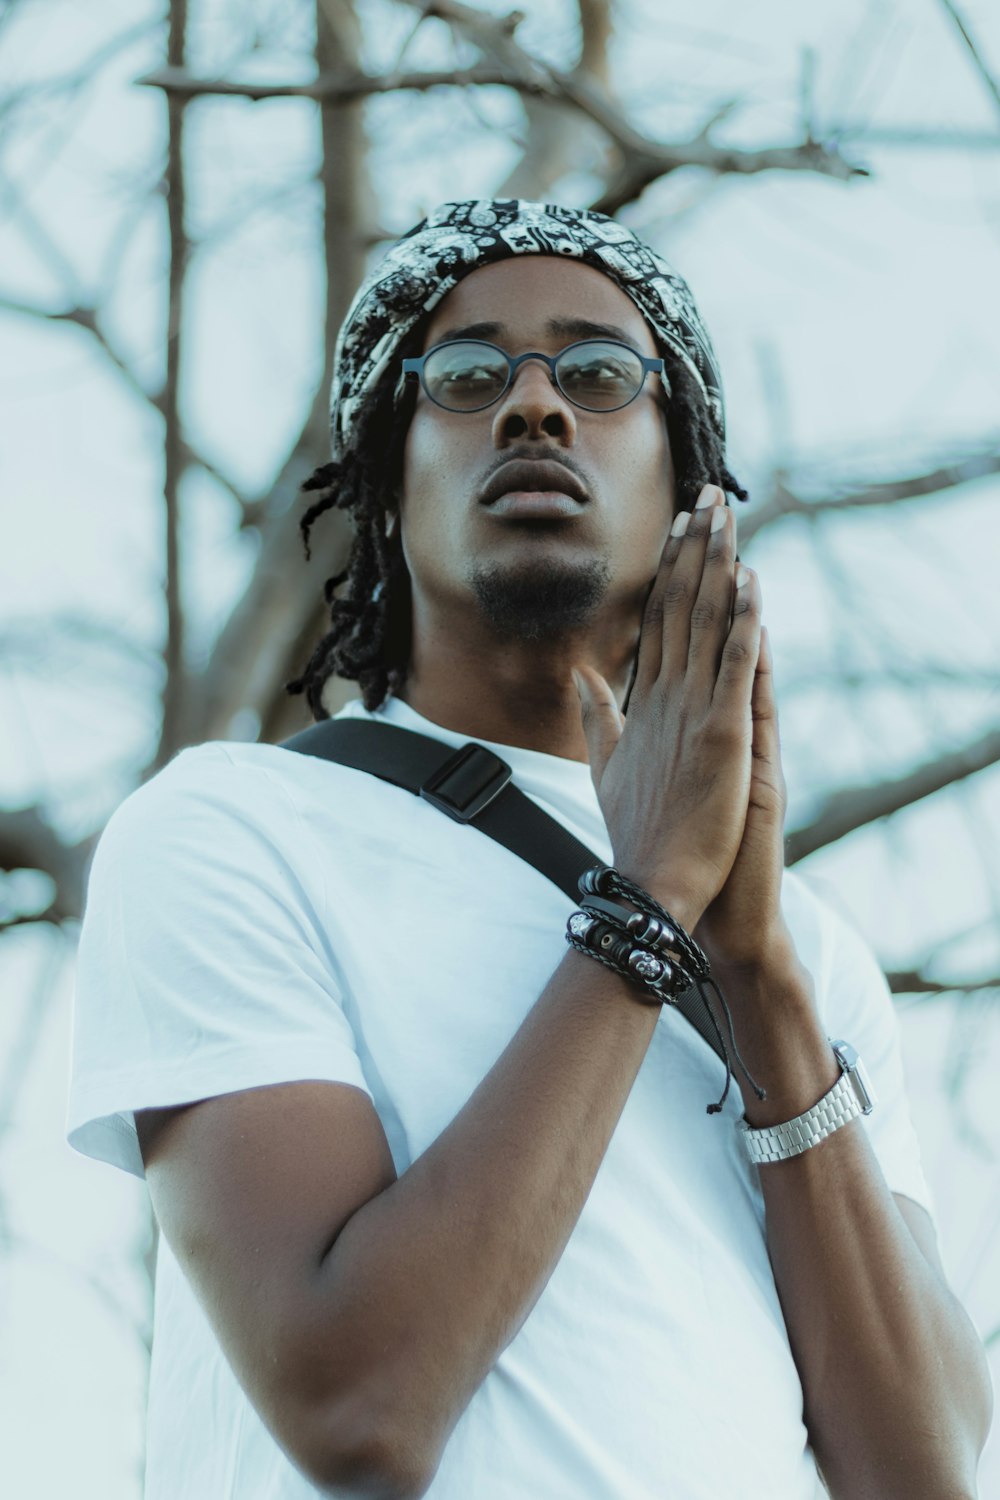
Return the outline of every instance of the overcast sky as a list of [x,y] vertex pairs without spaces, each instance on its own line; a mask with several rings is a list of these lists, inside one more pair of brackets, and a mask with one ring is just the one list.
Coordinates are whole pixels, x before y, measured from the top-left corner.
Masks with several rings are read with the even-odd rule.
[[[731,466],[762,493],[774,462],[789,466],[804,488],[916,472],[999,433],[1000,151],[903,149],[856,139],[845,145],[874,175],[848,184],[782,173],[717,183],[690,171],[659,183],[623,214],[688,276],[717,345],[729,397]],[[16,624],[0,686],[0,799],[46,801],[70,838],[90,832],[128,790],[153,741],[162,619],[159,421],[131,395],[82,331],[0,311],[0,621]],[[142,1398],[142,1285],[133,1268],[143,1190],[108,1169],[75,1159],[61,1143],[72,963],[71,946],[25,930],[4,938],[0,958],[0,1486],[16,1497],[137,1500]],[[981,480],[946,510],[933,499],[853,524],[784,529],[756,551],[782,681],[799,686],[785,725],[794,817],[805,816],[828,787],[879,767],[902,770],[926,747],[997,722],[997,480]],[[770,0],[747,7],[732,0],[621,0],[614,58],[616,88],[639,123],[664,138],[696,128],[725,101],[739,102],[717,137],[749,147],[790,139],[798,126],[804,49],[815,52],[813,96],[818,133],[840,126],[1000,133],[1000,114],[941,4],[925,0]],[[293,432],[316,376],[320,281],[314,239],[315,111],[306,102],[202,104],[191,122],[190,227],[198,240],[186,318],[185,415],[191,441],[241,484],[263,486]],[[128,85],[162,58],[162,33],[152,30],[67,101],[19,108],[0,140],[0,294],[35,306],[65,307],[67,259],[81,305],[109,278],[108,330],[150,387],[162,377],[162,202],[151,197],[117,259],[132,207],[157,179],[165,120],[160,95]],[[1000,1326],[1000,1210],[991,1109],[1000,1045],[995,992],[988,1005],[908,1004],[901,1011],[911,1088],[950,1272],[984,1329]],[[997,957],[995,902],[983,869],[1000,845],[1000,781],[994,771],[901,821],[892,841],[864,832],[810,861],[891,964],[969,928],[957,956],[977,971]],[[370,106],[383,228],[397,233],[441,198],[489,194],[516,157],[516,145],[482,125],[517,123],[519,106],[492,93],[474,106],[453,96],[387,98]],[[0,86],[5,94],[74,69],[112,37],[159,11],[135,0],[21,0],[0,19]],[[192,474],[183,490],[193,652],[205,652],[253,562],[252,540],[234,540],[232,504],[218,485]],[[307,4],[236,6],[192,0],[194,66],[207,74],[243,56],[248,14],[258,16],[266,44],[239,68],[273,79],[301,77]],[[572,34],[569,4],[532,4],[520,39],[564,64]],[[370,66],[385,65],[413,20],[405,8],[371,0]],[[881,676],[848,722],[823,684],[843,659]],[[919,699],[885,671],[931,661],[980,675],[960,689],[944,681]],[[986,59],[1000,77],[1000,11],[983,0],[962,0]],[[28,1004],[44,1007],[43,1035],[22,1081],[18,1051]],[[559,186],[564,202],[585,202],[591,183],[584,171]],[[410,61],[431,63],[440,44],[430,30]],[[47,630],[53,612],[75,618],[68,636]],[[1000,1491],[996,1444],[982,1492]]]

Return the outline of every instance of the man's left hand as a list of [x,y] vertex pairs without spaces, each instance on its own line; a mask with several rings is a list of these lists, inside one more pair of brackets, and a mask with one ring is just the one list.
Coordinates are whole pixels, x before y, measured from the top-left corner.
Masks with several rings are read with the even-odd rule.
[[752,760],[748,807],[742,842],[725,886],[705,912],[694,934],[716,971],[759,970],[793,959],[794,947],[782,915],[780,901],[784,854],[784,821],[787,798],[781,758],[770,643],[765,629],[762,635],[752,694]]

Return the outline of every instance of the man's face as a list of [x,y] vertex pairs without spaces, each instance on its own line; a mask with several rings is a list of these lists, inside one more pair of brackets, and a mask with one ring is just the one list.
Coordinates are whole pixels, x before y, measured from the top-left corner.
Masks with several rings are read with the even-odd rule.
[[[649,374],[637,399],[615,412],[589,412],[562,396],[541,361],[526,361],[497,403],[477,413],[456,413],[441,409],[419,391],[406,443],[401,507],[402,543],[413,586],[415,631],[468,619],[471,608],[499,633],[529,639],[588,626],[604,613],[638,612],[656,568],[674,511],[673,474],[659,376]],[[485,339],[513,355],[531,350],[553,355],[582,338],[613,337],[652,357],[658,354],[650,329],[633,303],[612,280],[590,267],[557,258],[529,256],[483,267],[465,277],[440,303],[427,330],[423,349],[456,337]],[[557,501],[539,512],[536,502],[495,503],[494,491],[508,483],[514,492],[555,491],[566,470],[586,494],[582,502]],[[530,464],[540,459],[562,468],[533,475]]]

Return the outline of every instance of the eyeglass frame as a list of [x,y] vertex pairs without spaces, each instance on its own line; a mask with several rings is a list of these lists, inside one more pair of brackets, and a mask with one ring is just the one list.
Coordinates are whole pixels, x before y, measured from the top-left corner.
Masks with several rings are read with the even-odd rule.
[[[416,375],[422,389],[433,405],[450,413],[472,415],[488,409],[503,397],[514,383],[518,369],[526,361],[537,358],[549,366],[550,381],[563,397],[578,409],[595,414],[607,414],[623,410],[642,393],[649,373],[659,374],[667,397],[673,396],[662,357],[643,356],[629,344],[613,338],[592,337],[574,341],[552,357],[540,351],[529,351],[517,356],[511,356],[500,346],[483,339],[459,338],[441,341],[420,356],[403,359],[400,387],[408,375]],[[568,351],[589,344],[609,345],[624,349],[640,361],[643,373],[641,382],[633,395],[618,407],[584,407],[564,390],[558,379],[555,365]],[[494,350],[508,361],[508,375],[506,383],[497,394],[482,406],[466,408],[449,407],[436,400],[427,387],[424,372],[425,361],[443,348],[472,343]]]

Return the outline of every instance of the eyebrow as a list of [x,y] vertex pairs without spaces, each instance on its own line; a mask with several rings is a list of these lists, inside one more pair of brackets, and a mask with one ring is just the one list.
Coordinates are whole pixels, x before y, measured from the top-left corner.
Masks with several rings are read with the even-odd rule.
[[[546,333],[554,337],[567,337],[571,339],[608,338],[625,344],[639,352],[635,338],[624,329],[617,325],[576,318],[556,318],[548,319],[545,327]],[[506,325],[496,322],[480,322],[447,329],[436,342],[446,342],[459,339],[477,339],[495,341],[504,337],[507,332]]]

